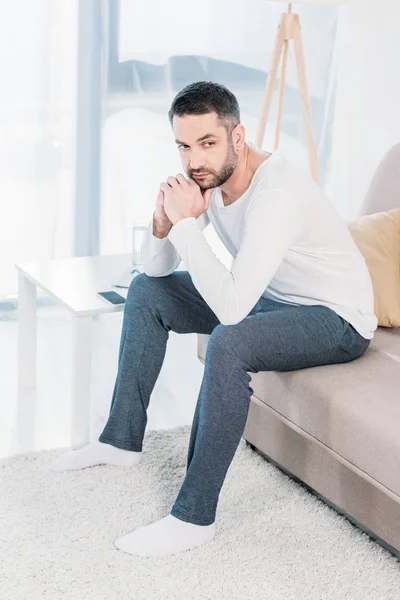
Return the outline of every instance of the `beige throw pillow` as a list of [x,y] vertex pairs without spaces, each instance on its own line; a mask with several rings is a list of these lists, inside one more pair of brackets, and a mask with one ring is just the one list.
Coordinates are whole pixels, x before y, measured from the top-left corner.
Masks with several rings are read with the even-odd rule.
[[364,258],[369,270],[374,290],[374,312],[378,319],[378,326],[393,327],[400,326],[400,207],[388,211],[362,216],[352,221],[347,221],[348,228],[356,244]]

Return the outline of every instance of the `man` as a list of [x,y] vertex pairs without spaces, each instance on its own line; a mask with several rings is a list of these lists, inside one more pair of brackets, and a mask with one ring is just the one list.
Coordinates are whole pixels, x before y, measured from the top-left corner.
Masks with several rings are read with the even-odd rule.
[[[222,85],[209,82],[197,82],[186,87],[176,96],[168,114],[185,171],[161,183],[154,214],[141,249],[145,270],[131,282],[126,300],[117,374],[109,418],[99,439],[85,447],[61,456],[52,467],[59,470],[77,469],[99,464],[136,465],[140,459],[150,396],[163,363],[169,332],[210,334],[203,377],[191,430],[185,479],[170,513],[159,521],[137,529],[115,541],[116,547],[129,553],[147,556],[174,554],[210,542],[215,536],[215,518],[219,493],[245,427],[251,395],[250,373],[272,370],[284,371],[351,361],[364,354],[377,327],[372,284],[367,267],[344,222],[313,179],[290,163],[279,151],[267,153],[246,142],[236,97]],[[211,222],[234,259],[230,271],[218,260],[202,231]],[[175,271],[182,258],[187,270]]]

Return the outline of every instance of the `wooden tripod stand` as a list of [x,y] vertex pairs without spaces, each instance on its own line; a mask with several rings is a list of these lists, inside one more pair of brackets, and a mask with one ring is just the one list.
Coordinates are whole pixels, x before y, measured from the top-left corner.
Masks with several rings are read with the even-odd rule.
[[282,114],[287,58],[289,40],[293,40],[296,60],[299,89],[303,107],[303,113],[310,166],[313,179],[318,183],[318,172],[316,151],[312,133],[311,112],[307,86],[299,15],[291,12],[293,4],[289,3],[288,12],[282,14],[275,41],[274,51],[268,77],[257,134],[256,145],[261,148],[263,141],[265,129],[271,105],[280,58],[283,50],[282,68],[280,80],[278,106],[274,149],[277,149],[279,144],[280,128]]

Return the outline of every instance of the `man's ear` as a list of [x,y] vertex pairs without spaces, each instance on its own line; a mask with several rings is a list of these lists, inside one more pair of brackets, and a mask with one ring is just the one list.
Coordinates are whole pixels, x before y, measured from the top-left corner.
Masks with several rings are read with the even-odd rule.
[[231,134],[232,136],[232,141],[236,154],[242,149],[245,143],[245,130],[244,126],[240,123],[238,123],[233,129]]

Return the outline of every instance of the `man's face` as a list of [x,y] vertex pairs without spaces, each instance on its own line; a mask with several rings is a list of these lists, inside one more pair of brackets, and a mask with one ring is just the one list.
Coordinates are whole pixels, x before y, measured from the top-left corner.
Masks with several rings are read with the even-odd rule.
[[199,115],[188,115],[180,116],[174,115],[172,125],[176,143],[181,156],[182,164],[188,176],[194,179],[203,191],[210,188],[219,187],[231,177],[237,165],[237,155],[234,148],[231,135],[219,121],[216,112]]

